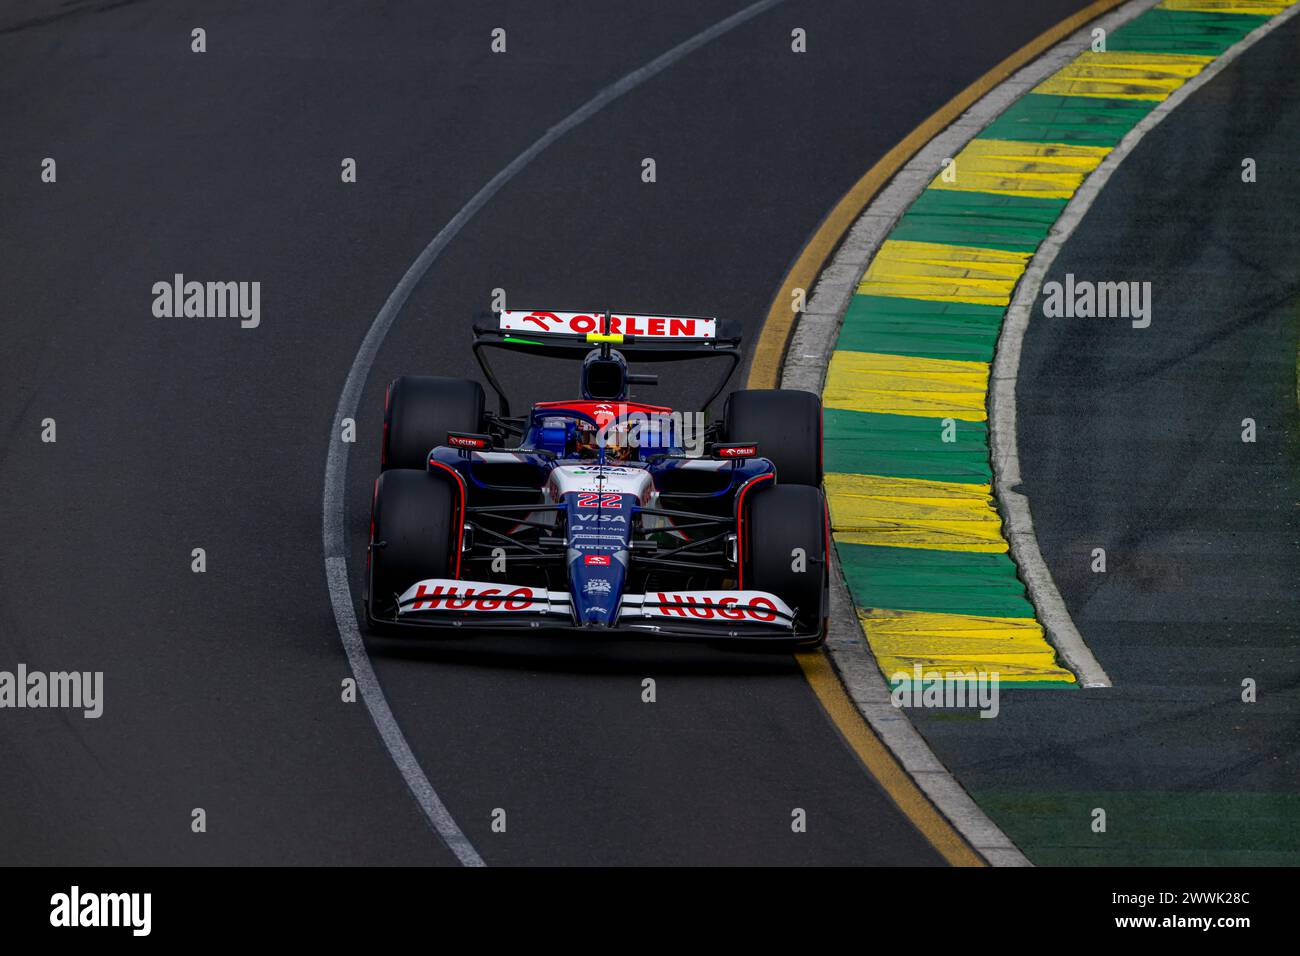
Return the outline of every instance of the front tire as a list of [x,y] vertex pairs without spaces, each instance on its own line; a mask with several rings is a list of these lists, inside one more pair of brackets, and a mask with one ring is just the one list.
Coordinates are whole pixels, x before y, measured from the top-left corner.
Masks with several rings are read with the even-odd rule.
[[757,444],[759,455],[772,461],[776,468],[778,482],[784,485],[820,486],[822,479],[822,409],[820,399],[816,394],[799,390],[772,389],[768,390],[741,390],[731,393],[725,407],[725,429],[728,442]]
[[467,380],[430,376],[401,376],[390,384],[386,399],[381,469],[426,469],[428,454],[434,447],[446,444],[447,432],[481,432],[484,418],[484,391],[479,383]]
[[796,611],[796,629],[801,636],[800,646],[819,646],[824,640],[828,612],[828,547],[825,502],[820,488],[797,485],[777,485],[756,490],[747,505],[748,514],[744,516],[745,526],[743,588],[774,593]]
[[386,471],[378,478],[373,505],[366,604],[367,620],[372,625],[395,618],[396,597],[418,581],[429,578],[449,578],[454,576],[459,538],[456,522],[457,492],[446,478],[421,470],[395,469]]

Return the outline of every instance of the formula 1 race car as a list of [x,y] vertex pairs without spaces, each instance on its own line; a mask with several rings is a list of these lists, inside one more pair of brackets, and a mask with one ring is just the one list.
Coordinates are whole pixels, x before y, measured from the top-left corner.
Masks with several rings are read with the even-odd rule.
[[[809,391],[739,390],[728,396],[721,420],[630,399],[631,387],[657,384],[657,375],[629,373],[627,357],[652,362],[713,358],[730,362],[703,409],[717,399],[740,360],[740,333],[733,323],[706,317],[524,311],[487,312],[475,322],[473,352],[500,404],[495,415],[486,411],[484,389],[475,381],[425,376],[400,376],[387,388],[379,478],[374,489],[365,604],[371,632],[441,636],[514,630],[564,630],[585,635],[699,640],[785,649],[823,641],[828,613],[828,517],[822,489],[821,400]],[[508,399],[485,357],[487,348],[581,361],[580,399],[536,403],[525,416],[511,417]]]

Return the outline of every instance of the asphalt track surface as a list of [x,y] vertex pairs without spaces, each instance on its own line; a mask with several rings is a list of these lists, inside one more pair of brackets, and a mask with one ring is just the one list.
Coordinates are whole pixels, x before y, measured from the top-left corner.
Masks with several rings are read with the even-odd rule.
[[[322,473],[336,400],[356,348],[379,307],[422,247],[498,169],[598,90],[744,5],[695,1],[635,5],[444,4],[40,4],[0,16],[0,179],[4,347],[0,352],[0,666],[105,671],[105,716],[95,721],[47,710],[0,713],[0,863],[452,864],[394,768],[363,706],[339,701],[347,670],[324,584],[320,539]],[[739,318],[752,341],[783,273],[819,220],[865,169],[949,97],[1083,2],[789,2],[690,55],[561,139],[515,179],[468,225],[417,289],[383,347],[366,387],[348,487],[353,577],[360,568],[384,385],[401,372],[473,376],[467,322],[500,286],[513,306],[650,308]],[[604,647],[496,641],[375,654],[380,682],[417,757],[454,816],[488,864],[689,863],[929,864],[941,861],[842,743],[792,660],[640,645]],[[262,326],[245,330],[233,319],[154,319],[151,285],[173,277],[262,282]],[[508,370],[519,402],[573,392],[571,369],[536,365]],[[698,398],[701,376],[683,371],[653,394],[667,403]],[[507,29],[508,54],[489,54],[489,31]],[[339,183],[341,158],[357,158],[359,182]],[[58,184],[40,183],[39,161],[57,158]],[[790,53],[792,28],[808,30],[809,53]],[[208,53],[190,53],[190,29],[206,28]],[[642,678],[658,680],[658,703],[641,703]],[[808,833],[790,832],[794,807],[808,811]],[[207,573],[190,572],[192,548],[206,548]],[[57,444],[39,442],[44,418],[57,420]],[[489,832],[494,808],[507,810],[507,833]],[[190,832],[194,807],[207,811],[207,834]],[[641,182],[642,158],[656,159],[658,182]]]
[[[1038,863],[1296,864],[1300,843],[1294,824],[1300,781],[1300,589],[1300,422],[1297,415],[1297,329],[1300,324],[1300,185],[1290,171],[1300,134],[1300,19],[1293,19],[1251,48],[1150,132],[1118,169],[1059,255],[1045,280],[1148,281],[1152,284],[1152,325],[1141,330],[1118,318],[1045,318],[1041,297],[1025,338],[1017,399],[1022,477],[1042,551],[1077,627],[1116,685],[1110,689],[1055,693],[1009,692],[998,721],[953,721],[918,713],[918,724],[945,763]],[[1110,834],[1104,839],[1088,831],[1091,809],[1100,806],[1111,812]],[[1257,161],[1258,182],[1242,182],[1242,160]],[[1242,681],[1257,682],[1257,703],[1242,703]],[[1092,571],[1094,547],[1107,551],[1106,573]],[[1241,441],[1245,418],[1256,420],[1256,442]]]

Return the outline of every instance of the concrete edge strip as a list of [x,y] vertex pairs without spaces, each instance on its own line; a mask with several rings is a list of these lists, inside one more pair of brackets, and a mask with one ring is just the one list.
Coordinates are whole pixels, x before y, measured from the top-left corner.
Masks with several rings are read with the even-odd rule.
[[990,374],[989,425],[997,496],[1003,507],[1007,540],[1040,618],[1068,663],[1079,674],[1084,688],[1111,687],[1111,682],[1074,625],[1039,549],[1027,496],[1016,489],[1021,482],[1016,429],[1016,388],[1023,341],[1042,284],[1058,255],[1116,169],[1151,129],[1225,68],[1244,51],[1299,12],[1300,5],[1293,5],[1257,27],[1163,100],[1130,130],[1080,186],[1052,227],[1022,276],[1002,324]]
[[468,221],[508,183],[551,144],[611,103],[709,42],[784,1],[758,0],[693,36],[598,92],[588,101],[553,126],[488,181],[431,240],[405,272],[373,320],[357,350],[340,393],[330,432],[322,499],[322,538],[326,583],[339,636],[363,700],[388,752],[432,828],[464,866],[485,866],[485,862],[453,819],[419,764],[397,722],[373,668],[354,609],[347,566],[346,481],[350,446],[338,440],[344,419],[355,419],[362,391],[386,334],[400,315],[413,290]]
[[[1108,34],[1155,5],[1157,0],[1135,0],[1083,26],[988,93],[916,153],[861,214],[820,276],[795,328],[782,367],[781,387],[808,390],[820,395],[831,352],[855,288],[874,253],[906,209],[926,187],[946,158],[953,157],[1012,103],[1071,60],[1090,43],[1092,30],[1101,26]],[[902,710],[893,706],[888,687],[871,652],[832,549],[832,615],[826,647],[828,656],[859,712],[925,794],[969,844],[993,866],[1031,866],[1030,862],[973,800],[932,751]]]

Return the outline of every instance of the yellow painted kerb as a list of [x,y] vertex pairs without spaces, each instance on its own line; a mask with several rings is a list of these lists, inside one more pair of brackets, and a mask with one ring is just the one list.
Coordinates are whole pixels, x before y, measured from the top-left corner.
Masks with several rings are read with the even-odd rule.
[[859,294],[950,302],[960,302],[990,305],[1007,305],[1016,283],[1027,266],[1031,253],[905,240],[886,240],[881,245],[856,290]]
[[981,362],[835,350],[831,357],[822,398],[826,407],[865,412],[984,422],[987,415],[985,403],[989,371],[989,363]]
[[1161,9],[1196,12],[1238,14],[1247,14],[1273,16],[1286,10],[1296,0],[1164,0],[1156,6]]
[[1133,52],[1096,52],[1086,51],[1037,87],[1031,92],[1053,95],[1160,101],[1165,99],[1215,59],[1211,56],[1184,54]]
[[1008,141],[976,138],[958,153],[951,167],[935,177],[928,188],[942,190],[973,191],[1013,196],[1068,199],[1109,152],[1111,148],[1086,145]]
[[855,544],[1003,554],[1008,548],[989,485],[855,474],[827,473],[824,480],[836,542]]
[[[918,664],[924,673],[997,673],[1001,683],[1042,682],[1076,683],[1072,672],[1056,663],[1054,652],[1044,637],[1041,625],[1034,618],[1008,618],[905,610],[859,609],[858,614],[883,673],[890,679],[899,674],[911,675]],[[918,635],[925,635],[923,656],[916,654]]]

